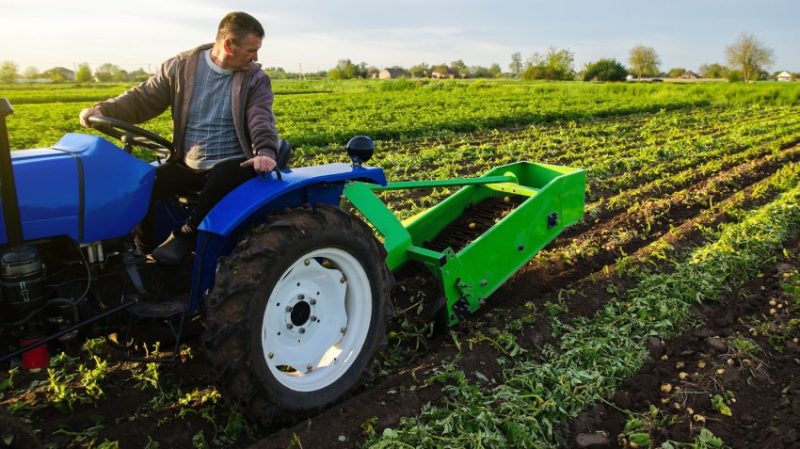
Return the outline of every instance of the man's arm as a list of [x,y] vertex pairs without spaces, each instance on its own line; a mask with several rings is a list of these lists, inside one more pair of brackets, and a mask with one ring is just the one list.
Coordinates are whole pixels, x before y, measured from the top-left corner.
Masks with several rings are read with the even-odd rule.
[[277,156],[278,142],[278,136],[275,124],[275,118],[272,107],[274,97],[269,78],[262,73],[255,80],[246,107],[246,124],[251,140],[251,146],[254,156],[241,164],[243,167],[252,166],[258,173],[266,173],[275,169]]
[[158,116],[162,113],[171,105],[173,97],[172,92],[172,87],[176,70],[176,65],[173,58],[160,66],[159,70],[145,82],[112,99],[97,103],[90,108],[82,110],[79,117],[81,125],[89,127],[88,118],[92,116],[104,115],[119,119],[134,124],[142,123]]

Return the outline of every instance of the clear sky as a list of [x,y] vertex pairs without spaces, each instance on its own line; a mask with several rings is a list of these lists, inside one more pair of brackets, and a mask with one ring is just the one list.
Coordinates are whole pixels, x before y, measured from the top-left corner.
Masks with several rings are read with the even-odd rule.
[[108,61],[130,71],[138,68],[153,71],[162,61],[176,53],[213,40],[219,20],[228,11],[243,10],[260,20],[268,33],[259,56],[262,66],[281,66],[290,71],[314,71],[332,68],[340,58],[377,66],[449,63],[460,58],[468,65],[487,65],[498,63],[507,71],[511,53],[520,51],[524,58],[553,46],[573,51],[576,69],[593,60],[611,56],[627,65],[628,51],[637,44],[653,47],[661,58],[661,70],[679,67],[695,70],[703,63],[725,63],[725,48],[746,31],[774,50],[775,63],[769,70],[800,71],[800,0],[666,0],[656,1],[570,0],[566,1],[514,0],[335,0],[133,0],[0,0],[0,61],[13,60],[23,70],[30,65],[45,70],[58,65],[72,69],[84,61],[95,67]]

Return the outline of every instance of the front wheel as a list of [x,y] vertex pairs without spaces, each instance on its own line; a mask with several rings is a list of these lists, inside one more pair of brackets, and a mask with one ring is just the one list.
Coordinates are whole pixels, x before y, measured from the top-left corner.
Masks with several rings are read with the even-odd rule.
[[362,220],[329,205],[291,209],[274,217],[270,222],[257,227],[242,241],[220,267],[216,279],[216,286],[208,301],[208,329],[204,337],[205,353],[216,374],[219,390],[246,417],[266,425],[291,421],[321,409],[340,399],[357,384],[361,375],[385,339],[386,319],[390,312],[389,292],[391,285],[391,276],[385,263],[385,250]]

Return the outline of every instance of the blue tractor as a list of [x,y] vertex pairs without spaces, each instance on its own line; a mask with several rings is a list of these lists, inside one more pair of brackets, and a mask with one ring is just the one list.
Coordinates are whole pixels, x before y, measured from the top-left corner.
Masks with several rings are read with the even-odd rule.
[[365,222],[338,207],[345,183],[354,180],[385,185],[383,170],[361,166],[373,151],[368,138],[353,139],[349,149],[353,162],[292,169],[285,167],[290,147],[282,144],[278,171],[246,182],[220,201],[201,223],[193,258],[180,267],[159,265],[136,250],[131,233],[150,207],[155,209],[159,240],[186,218],[193,205],[191,196],[149,205],[156,165],[132,156],[133,146],[169,155],[172,144],[156,134],[110,118],[96,118],[97,129],[122,141],[122,148],[94,135],[68,134],[51,147],[11,152],[5,120],[13,111],[8,101],[0,98],[0,173],[2,177],[2,217],[0,224],[0,335],[6,348],[16,347],[2,356],[3,363],[21,358],[26,366],[46,365],[46,348],[83,336],[130,332],[129,323],[152,319],[171,324],[177,344],[185,317],[200,314],[206,319],[201,341],[221,393],[249,419],[266,424],[290,421],[331,404],[353,388],[385,339],[385,326],[391,310],[389,292],[393,279],[385,261],[385,249]]
[[[253,178],[228,194],[202,219],[193,258],[179,267],[158,265],[135,250],[132,233],[149,209],[154,212],[159,241],[186,219],[193,206],[192,195],[149,204],[156,167],[131,156],[134,145],[169,157],[172,144],[156,134],[108,117],[92,117],[96,128],[122,142],[122,149],[94,135],[67,134],[52,147],[11,152],[4,120],[12,111],[8,101],[0,99],[0,173],[2,177],[2,218],[0,226],[0,337],[20,347],[0,357],[1,362],[21,355],[25,367],[46,363],[45,344],[68,341],[83,332],[107,335],[122,324],[156,319],[171,325],[176,353],[186,315],[202,314],[206,326],[202,336],[203,350],[223,395],[249,419],[268,425],[291,421],[332,404],[353,388],[385,339],[386,324],[392,309],[389,297],[393,273],[410,263],[422,265],[438,281],[440,294],[429,310],[450,326],[479,309],[499,287],[567,227],[583,219],[585,172],[580,169],[521,161],[494,168],[479,177],[387,183],[382,170],[363,166],[375,150],[371,140],[362,136],[352,138],[347,147],[352,163],[287,169],[290,146],[282,144],[278,152],[278,169],[268,176]],[[378,196],[385,191],[459,187],[454,194],[421,213],[401,221]],[[338,207],[346,199],[360,217]]]

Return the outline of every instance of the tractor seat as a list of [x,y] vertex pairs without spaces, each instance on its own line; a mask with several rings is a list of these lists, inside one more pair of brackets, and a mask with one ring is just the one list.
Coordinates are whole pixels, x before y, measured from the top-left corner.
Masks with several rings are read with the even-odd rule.
[[[287,170],[293,150],[291,144],[284,140],[280,139],[276,158],[277,168],[275,172],[278,179],[282,179],[280,172],[282,170]],[[196,205],[199,198],[200,192],[196,191],[178,195],[177,199],[179,203],[189,206],[193,206]]]

